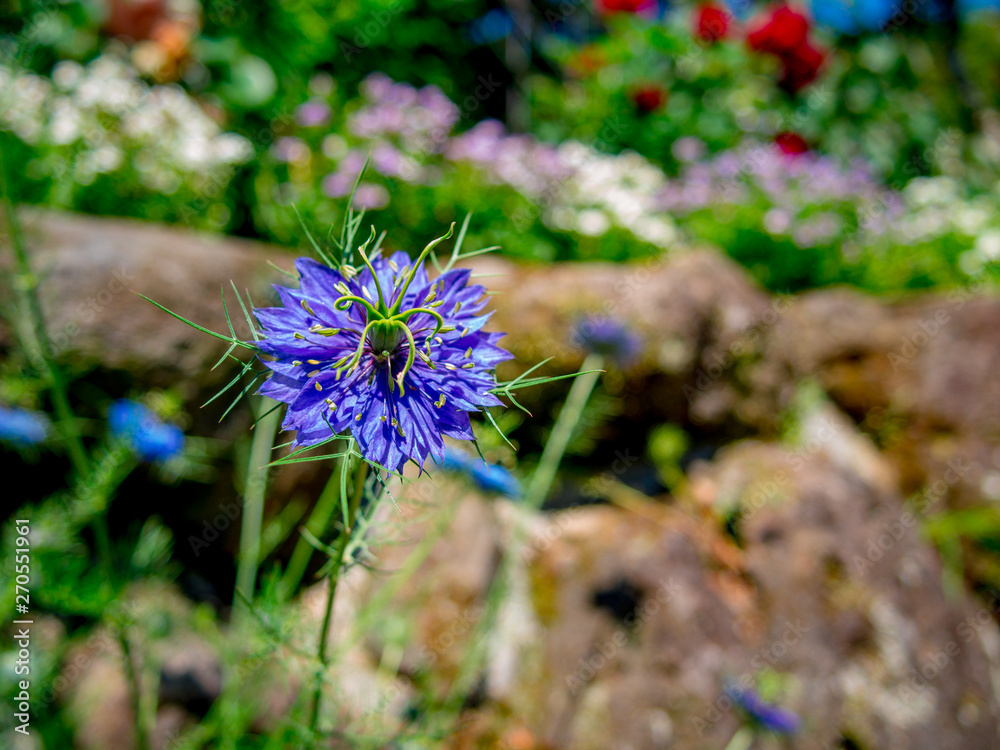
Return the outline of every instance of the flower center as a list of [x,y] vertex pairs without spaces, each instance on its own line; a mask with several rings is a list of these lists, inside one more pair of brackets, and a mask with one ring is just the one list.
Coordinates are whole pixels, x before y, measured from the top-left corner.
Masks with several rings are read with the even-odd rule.
[[406,336],[399,324],[389,321],[376,321],[371,326],[368,338],[370,346],[377,357],[382,357],[384,352],[392,353]]

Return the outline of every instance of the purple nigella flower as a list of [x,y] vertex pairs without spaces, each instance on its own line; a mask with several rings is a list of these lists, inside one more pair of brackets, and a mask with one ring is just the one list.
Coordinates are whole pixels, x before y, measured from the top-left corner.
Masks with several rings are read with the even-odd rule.
[[761,727],[780,734],[789,734],[797,732],[801,723],[800,719],[794,712],[766,703],[752,690],[744,689],[737,685],[728,685],[723,689],[727,696],[746,713],[753,722]]
[[146,461],[158,461],[170,459],[180,454],[183,448],[184,440],[183,432],[176,425],[165,423],[152,411],[140,403],[127,400],[119,400],[113,403],[109,411],[109,425],[113,434],[126,442]]
[[469,284],[470,270],[455,268],[430,281],[422,261],[439,240],[428,245],[415,263],[403,252],[369,258],[359,249],[366,265],[359,270],[345,266],[336,270],[304,257],[295,262],[300,278],[299,290],[276,287],[283,306],[254,310],[265,331],[259,347],[275,360],[264,362],[273,372],[259,392],[289,405],[283,428],[296,431],[295,447],[311,446],[349,430],[366,459],[396,472],[410,459],[421,466],[430,454],[440,461],[444,458],[443,435],[462,440],[473,440],[468,412],[502,404],[490,391],[496,383],[492,368],[513,356],[495,344],[504,334],[480,331],[490,315],[480,314],[486,303],[483,286]]
[[625,324],[612,318],[591,316],[579,321],[574,328],[572,340],[581,347],[614,360],[620,366],[625,366],[635,360],[641,349],[641,343],[639,337],[627,328]]
[[16,408],[11,408],[0,406],[0,440],[18,446],[25,446],[38,444],[45,439],[49,431],[49,420],[43,413]]

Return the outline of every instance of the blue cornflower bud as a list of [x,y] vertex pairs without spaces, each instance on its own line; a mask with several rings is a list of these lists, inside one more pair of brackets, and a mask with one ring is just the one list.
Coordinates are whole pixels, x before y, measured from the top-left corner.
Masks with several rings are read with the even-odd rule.
[[299,290],[276,286],[282,306],[253,310],[265,330],[259,348],[274,359],[263,362],[273,371],[258,392],[289,405],[282,428],[296,431],[295,448],[314,445],[349,430],[365,459],[396,472],[410,459],[421,466],[429,455],[442,462],[445,454],[444,437],[474,440],[468,413],[502,404],[491,391],[496,385],[494,366],[513,356],[495,344],[504,334],[481,331],[489,316],[481,313],[486,303],[484,286],[469,284],[469,269],[450,269],[431,281],[422,262],[439,240],[429,244],[415,262],[404,252],[368,258],[365,245],[358,249],[365,266],[332,268],[304,257],[295,262],[300,278]]
[[34,445],[43,441],[48,435],[50,424],[46,415],[40,412],[0,406],[0,440],[18,446]]
[[753,724],[779,734],[789,734],[797,732],[801,723],[800,718],[795,713],[777,706],[772,705],[762,700],[753,690],[744,689],[737,685],[727,685],[724,689],[725,693],[735,704],[741,708]]
[[179,455],[183,448],[184,438],[182,430],[175,425],[165,423],[152,411],[138,402],[127,400],[118,400],[112,404],[108,416],[110,429],[113,435],[127,443],[142,459],[149,462],[164,461]]
[[487,463],[481,458],[448,446],[441,464],[444,469],[465,475],[478,487],[485,491],[499,494],[513,498],[521,497],[521,488],[519,482],[507,469],[500,465]]
[[641,350],[641,339],[621,321],[606,317],[589,316],[577,322],[573,329],[572,338],[575,344],[583,348],[606,357],[623,367],[627,366],[637,358]]

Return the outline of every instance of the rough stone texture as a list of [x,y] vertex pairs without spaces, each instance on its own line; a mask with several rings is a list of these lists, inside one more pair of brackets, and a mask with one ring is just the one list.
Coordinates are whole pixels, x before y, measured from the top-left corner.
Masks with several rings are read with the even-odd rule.
[[[863,748],[992,748],[1000,739],[999,638],[991,607],[943,594],[938,557],[922,540],[896,489],[896,474],[844,415],[827,406],[805,416],[800,445],[786,447],[754,441],[736,443],[693,471],[689,487],[672,506],[634,499],[623,506],[583,507],[531,519],[522,578],[528,583],[520,617],[504,619],[492,639],[482,706],[466,711],[465,731],[453,740],[452,747],[621,748],[717,748],[725,746],[741,722],[722,697],[722,682],[776,673],[784,688],[782,704],[803,716],[804,731],[784,746],[765,739],[760,747],[830,748],[847,739]],[[470,601],[470,583],[484,584],[482,547],[468,543],[467,535],[481,530],[484,516],[496,513],[507,540],[521,513],[507,503],[474,511],[467,498],[438,546],[396,603],[405,610],[418,601],[433,629],[418,628],[410,650],[425,655],[422,666],[443,680],[455,672],[453,659],[439,648],[440,633],[453,632],[459,642],[474,629],[465,624],[455,629],[457,603]],[[510,643],[517,650],[513,677],[500,664]],[[724,520],[738,511],[734,525],[741,544],[726,534]],[[436,594],[426,598],[419,593],[430,586]]]
[[[180,314],[213,330],[227,331],[220,298],[223,285],[227,288],[232,317],[240,336],[250,336],[229,282],[233,281],[242,294],[248,288],[258,300],[265,294],[269,277],[265,264],[267,258],[282,259],[282,251],[255,243],[131,221],[36,211],[22,213],[35,274],[41,283],[41,294],[54,347],[66,356],[168,382],[194,374],[202,378],[224,349],[221,343],[173,319],[132,292],[142,293]],[[3,252],[3,263],[9,263],[9,253]],[[0,332],[1,343],[10,332]]]
[[[158,682],[154,723],[150,730],[150,741],[153,750],[166,750],[207,711],[220,693],[222,673],[220,658],[215,648],[193,630],[190,604],[170,585],[158,583],[133,584],[116,615],[126,624],[134,664],[149,691],[152,679]],[[76,640],[65,653],[61,677],[55,681],[56,697],[76,726],[75,746],[84,750],[130,750],[135,747],[135,723],[122,651],[116,625],[99,625],[84,638]],[[154,639],[143,638],[152,631],[158,634]]]

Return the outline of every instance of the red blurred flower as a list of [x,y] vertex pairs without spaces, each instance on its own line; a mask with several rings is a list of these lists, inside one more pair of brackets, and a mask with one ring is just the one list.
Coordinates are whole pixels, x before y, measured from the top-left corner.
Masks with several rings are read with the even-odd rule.
[[809,151],[809,147],[804,138],[795,132],[787,131],[776,134],[774,141],[781,153],[791,156],[796,156],[805,153]]
[[747,40],[751,48],[760,51],[780,55],[790,52],[806,42],[809,29],[809,23],[806,17],[787,6],[778,7],[765,24],[749,34]]
[[112,0],[108,4],[108,15],[103,26],[103,31],[110,36],[124,36],[134,40],[144,40],[150,38],[155,27],[168,17],[167,0]]
[[653,112],[663,106],[667,99],[667,92],[658,86],[654,85],[645,85],[634,90],[631,94],[631,98],[636,107],[641,113],[646,114]]
[[596,6],[599,11],[605,14],[626,13],[641,13],[647,15],[651,13],[655,13],[658,7],[657,0],[596,0]]
[[803,43],[783,58],[784,68],[780,84],[784,88],[792,93],[796,92],[816,79],[824,59],[824,53],[808,43]]
[[777,56],[782,63],[782,74],[779,84],[786,90],[794,93],[816,79],[824,59],[824,53],[809,42],[808,37],[810,29],[808,18],[787,6],[781,6],[775,10],[765,23],[747,35],[747,42],[752,49]]
[[724,9],[710,2],[698,7],[695,14],[695,35],[706,42],[713,43],[727,36],[729,30],[730,14]]

